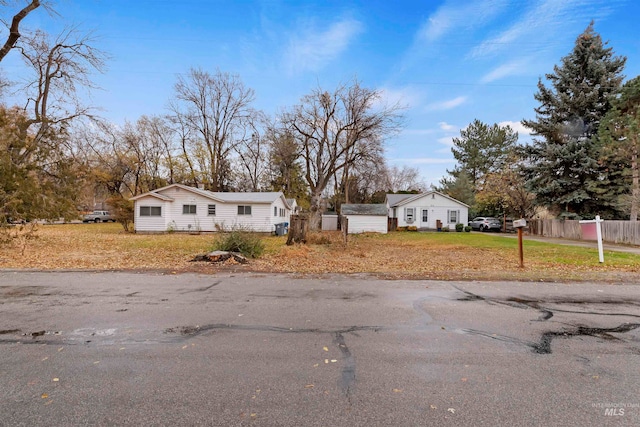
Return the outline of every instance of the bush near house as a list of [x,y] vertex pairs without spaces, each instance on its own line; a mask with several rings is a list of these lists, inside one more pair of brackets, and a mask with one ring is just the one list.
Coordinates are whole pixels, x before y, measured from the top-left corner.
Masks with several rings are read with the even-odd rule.
[[225,233],[216,239],[214,246],[214,250],[218,250],[232,252],[238,252],[247,257],[254,258],[260,257],[264,251],[264,244],[260,234],[245,231],[235,230],[228,233]]

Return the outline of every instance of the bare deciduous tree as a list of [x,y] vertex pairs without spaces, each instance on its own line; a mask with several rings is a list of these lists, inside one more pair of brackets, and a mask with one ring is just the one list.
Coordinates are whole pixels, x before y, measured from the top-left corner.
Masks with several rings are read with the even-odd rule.
[[[204,168],[207,187],[214,191],[222,191],[229,182],[230,163],[232,151],[237,144],[243,138],[248,121],[254,113],[250,105],[254,98],[254,90],[246,88],[238,76],[218,71],[213,75],[198,69],[191,69],[187,77],[179,77],[175,87],[175,100],[171,106],[175,121],[183,125],[190,131],[182,134],[188,138],[184,140],[185,157],[197,157],[200,168]],[[192,171],[196,165],[192,163]]]
[[347,182],[349,169],[357,159],[378,148],[385,137],[399,129],[401,119],[399,105],[389,106],[379,105],[381,95],[380,91],[363,88],[356,79],[349,86],[341,85],[332,94],[319,88],[302,98],[302,103],[283,115],[282,121],[298,141],[304,162],[305,176],[311,192],[311,226],[313,230],[319,226],[322,193],[337,173],[345,169]]
[[268,169],[268,139],[267,135],[270,127],[266,116],[256,111],[253,116],[249,119],[245,128],[247,132],[246,136],[240,140],[235,149],[238,155],[238,162],[240,171],[238,174],[238,181],[236,185],[236,190],[243,191],[260,191],[266,187],[266,177]]
[[91,116],[91,108],[81,104],[78,94],[80,88],[87,89],[96,88],[91,79],[92,72],[103,70],[106,54],[92,46],[93,40],[90,35],[80,35],[75,27],[64,31],[52,41],[45,32],[38,31],[31,37],[27,38],[19,47],[23,58],[31,72],[27,78],[24,90],[28,96],[24,111],[32,111],[25,130],[37,125],[36,140],[45,135],[51,126],[63,127],[76,118]]
[[392,192],[416,190],[421,191],[426,191],[426,184],[421,180],[420,171],[416,168],[404,165],[401,167],[394,165],[395,166],[388,167],[386,173],[388,180],[387,190]]

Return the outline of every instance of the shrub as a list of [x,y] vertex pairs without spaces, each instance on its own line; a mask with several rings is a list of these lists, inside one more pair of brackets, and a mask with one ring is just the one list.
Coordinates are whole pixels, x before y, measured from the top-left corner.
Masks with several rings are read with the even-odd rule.
[[217,238],[214,244],[214,250],[219,250],[233,252],[238,252],[247,257],[254,258],[258,258],[264,251],[264,244],[258,234],[240,230],[234,230],[228,233],[225,233]]
[[407,228],[409,227],[403,226],[399,227],[397,227],[397,231],[404,232],[402,231],[407,231]]
[[449,232],[450,230],[448,224],[447,226],[443,226],[442,229],[443,232]]
[[405,228],[408,230],[406,231],[411,231],[416,232],[418,230],[417,226],[409,226]]
[[471,226],[465,226],[464,229],[465,232],[471,232],[472,228]]
[[464,225],[461,223],[457,223],[455,226],[456,233],[457,232],[462,232],[464,228]]

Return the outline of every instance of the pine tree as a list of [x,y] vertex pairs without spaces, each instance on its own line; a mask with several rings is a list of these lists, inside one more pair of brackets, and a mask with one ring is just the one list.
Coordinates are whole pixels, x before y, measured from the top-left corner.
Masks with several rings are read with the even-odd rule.
[[608,172],[607,181],[610,190],[608,194],[612,202],[619,210],[629,214],[630,221],[637,221],[640,208],[640,167],[638,161],[640,150],[640,75],[624,84],[619,95],[613,102],[612,108],[603,119],[599,132],[599,139],[602,145],[601,151],[602,155],[601,161]]
[[460,138],[453,138],[452,154],[458,163],[458,167],[453,171],[447,171],[456,178],[461,171],[468,175],[472,185],[477,192],[486,174],[500,170],[504,165],[505,160],[517,141],[519,135],[508,126],[503,127],[496,124],[490,126],[476,119],[466,129],[460,130]]
[[602,188],[599,182],[602,178],[603,171],[598,162],[599,154],[595,139],[601,120],[611,107],[611,101],[619,89],[623,78],[622,72],[626,61],[626,57],[614,57],[613,52],[593,29],[593,21],[577,39],[573,51],[561,60],[561,65],[555,65],[553,73],[545,75],[551,86],[546,86],[539,79],[538,92],[534,96],[541,106],[535,108],[536,120],[522,120],[523,125],[533,129],[534,143],[526,147],[527,163],[526,174],[529,188],[536,194],[537,202],[566,217],[594,216],[602,209]]

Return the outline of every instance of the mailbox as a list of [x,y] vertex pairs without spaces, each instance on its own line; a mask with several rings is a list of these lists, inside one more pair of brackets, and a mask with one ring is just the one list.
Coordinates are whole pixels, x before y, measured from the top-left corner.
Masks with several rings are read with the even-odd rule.
[[526,227],[526,220],[524,219],[520,219],[518,220],[514,220],[513,223],[513,227],[516,228],[522,228]]

